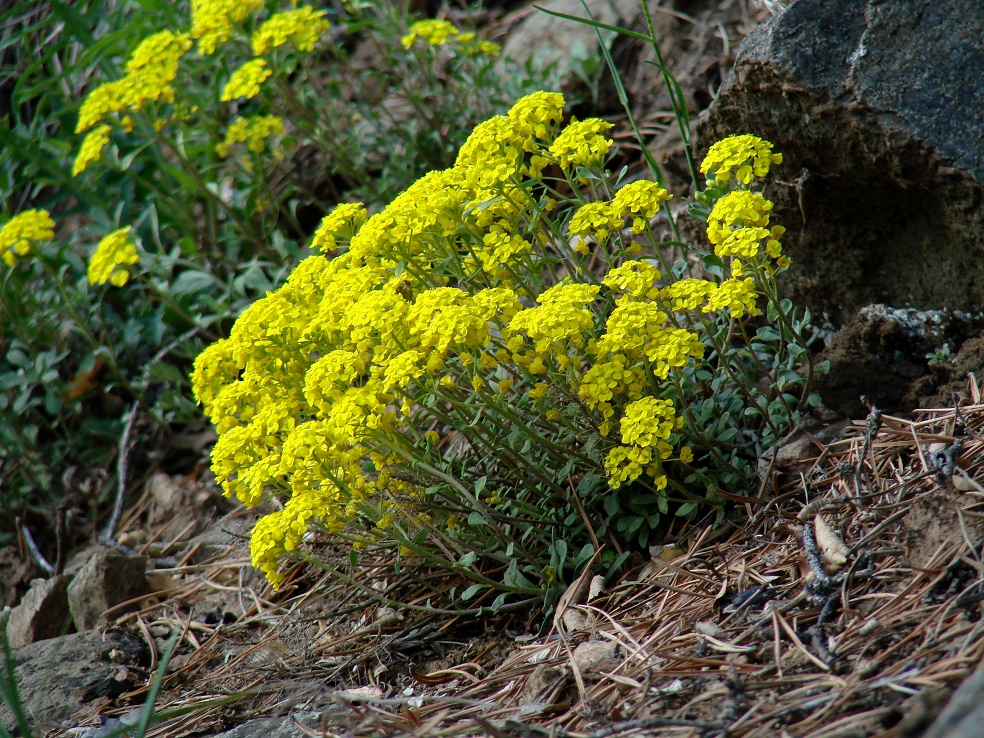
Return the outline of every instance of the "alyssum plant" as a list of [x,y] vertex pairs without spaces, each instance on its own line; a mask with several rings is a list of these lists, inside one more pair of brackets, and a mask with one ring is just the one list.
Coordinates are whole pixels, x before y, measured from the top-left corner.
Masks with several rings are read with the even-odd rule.
[[604,543],[644,545],[667,514],[685,516],[723,508],[722,490],[744,488],[754,461],[817,398],[807,394],[809,366],[802,316],[776,294],[775,276],[790,264],[780,247],[781,226],[770,226],[771,203],[749,187],[782,158],[755,136],[731,137],[712,147],[701,168],[710,180],[691,210],[706,220],[711,252],[659,241],[652,228],[669,194],[652,180],[621,181],[605,170],[610,123],[594,118],[562,126],[563,97],[538,91],[475,129],[451,169],[429,173],[371,218],[360,204],[342,204],[325,218],[311,245],[324,253],[302,260],[283,286],[243,312],[229,338],[210,345],[196,360],[192,386],[220,434],[211,459],[221,487],[250,506],[271,498],[280,508],[258,520],[251,537],[252,560],[274,584],[282,582],[284,557],[303,552],[311,525],[352,542],[354,560],[365,546],[392,546],[392,555],[446,565],[472,582],[459,598],[503,606],[509,593],[554,602],[566,579]]
[[[102,504],[111,486],[108,469],[133,449],[135,470],[144,454],[161,454],[169,434],[200,427],[202,416],[192,400],[187,369],[204,344],[224,335],[244,307],[283,281],[320,218],[355,189],[376,210],[430,169],[448,167],[473,127],[533,87],[527,70],[497,70],[498,46],[446,21],[408,19],[404,3],[352,1],[329,8],[258,0],[199,0],[189,3],[106,2],[37,4],[23,0],[13,5],[4,32],[13,62],[0,70],[0,86],[11,87],[10,115],[0,119],[0,226],[10,226],[0,248],[8,265],[0,264],[0,518],[17,510],[53,508],[60,494],[85,488],[86,505]],[[86,270],[94,251],[102,267]]]

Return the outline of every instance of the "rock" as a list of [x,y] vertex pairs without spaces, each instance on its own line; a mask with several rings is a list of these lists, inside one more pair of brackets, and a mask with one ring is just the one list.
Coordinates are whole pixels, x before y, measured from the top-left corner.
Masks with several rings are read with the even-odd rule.
[[912,389],[917,381],[931,372],[929,355],[946,344],[960,345],[980,328],[981,318],[964,313],[949,311],[925,311],[889,308],[883,305],[871,305],[863,308],[836,334],[819,358],[830,361],[830,372],[817,378],[816,389],[827,407],[846,416],[860,418],[868,413],[860,398],[861,394],[881,410],[895,412],[912,410],[916,404]]
[[589,640],[577,646],[573,653],[573,662],[581,674],[602,671],[609,671],[615,668],[620,661],[618,645],[606,640]]
[[[122,648],[121,643],[112,635],[103,636],[94,630],[41,641],[13,651],[16,684],[28,721],[32,726],[63,723],[90,701],[101,698],[113,699],[134,686],[134,681],[119,680],[119,675],[126,672],[125,666],[108,662],[109,654]],[[16,724],[13,714],[5,700],[0,702],[0,725],[12,730]]]
[[698,124],[697,153],[701,157],[711,143],[733,133],[753,133],[772,141],[785,158],[765,191],[775,202],[774,221],[786,226],[785,247],[795,264],[783,283],[788,294],[841,324],[861,305],[874,302],[931,309],[947,308],[974,311],[984,304],[984,272],[979,267],[984,248],[984,54],[980,0],[901,0],[889,3],[872,0],[800,0],[748,35],[740,48],[732,74]]
[[190,539],[179,553],[178,558],[192,564],[198,564],[215,559],[221,556],[228,555],[233,551],[248,552],[248,542],[252,519],[236,518],[214,524],[198,535]]
[[12,607],[18,603],[29,588],[31,580],[42,574],[33,559],[23,557],[16,546],[2,546],[0,550],[0,607],[8,606]]
[[36,579],[32,581],[30,589],[19,604],[11,611],[7,628],[7,633],[11,649],[16,649],[43,640],[53,638],[71,631],[73,627],[73,620],[69,609],[67,592],[72,576],[61,575],[46,579]]
[[320,727],[320,716],[314,712],[307,711],[297,713],[287,717],[269,718],[251,720],[230,730],[216,734],[213,738],[304,738],[315,733]]
[[923,735],[923,738],[975,738],[981,735],[981,727],[984,723],[984,668],[979,667],[973,674],[966,678],[934,721]]
[[[103,550],[95,553],[76,575],[68,589],[69,607],[78,630],[84,631],[95,627],[106,610],[149,593],[145,573],[147,566],[147,558],[143,556],[129,556],[118,554],[110,550]],[[114,611],[116,615],[137,608],[138,602]]]
[[[502,49],[502,57],[524,66],[533,56],[538,64],[545,66],[553,62],[557,62],[559,74],[567,74],[575,60],[598,55],[598,39],[593,26],[558,18],[535,9],[514,28]],[[587,6],[595,20],[604,24],[628,27],[640,12],[638,0],[586,0]],[[579,17],[588,17],[580,0],[548,0],[537,4],[546,9]]]

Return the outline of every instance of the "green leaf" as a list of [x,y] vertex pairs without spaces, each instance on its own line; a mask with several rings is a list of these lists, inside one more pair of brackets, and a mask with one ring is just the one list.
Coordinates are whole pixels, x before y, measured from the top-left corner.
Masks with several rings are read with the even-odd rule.
[[480,495],[486,487],[488,479],[487,476],[483,476],[475,482],[474,489],[476,496]]
[[488,521],[480,514],[477,512],[472,512],[468,515],[467,522],[470,526],[479,526],[488,525]]
[[191,295],[206,292],[216,284],[216,280],[214,276],[205,272],[194,270],[188,270],[180,274],[170,285],[170,293],[174,296],[178,296]]
[[467,601],[473,598],[476,594],[490,587],[488,585],[480,584],[473,584],[465,589],[462,593],[460,599],[463,601]]
[[490,608],[493,613],[496,613],[505,603],[509,593],[504,592],[497,596],[493,602]]
[[680,507],[676,512],[677,517],[685,517],[690,515],[696,510],[698,506],[698,502],[687,502],[680,506]]
[[458,563],[461,567],[465,568],[469,568],[478,560],[478,555],[474,551],[470,551],[462,556],[458,559]]
[[611,494],[605,499],[604,506],[605,512],[609,517],[613,517],[620,511],[621,507],[619,499],[616,494]]
[[31,360],[23,350],[17,348],[13,348],[6,354],[6,361],[15,367],[25,368],[31,365]]

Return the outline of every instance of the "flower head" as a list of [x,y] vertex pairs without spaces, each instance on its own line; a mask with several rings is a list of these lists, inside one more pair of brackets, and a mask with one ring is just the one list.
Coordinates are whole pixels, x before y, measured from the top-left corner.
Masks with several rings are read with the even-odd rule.
[[418,37],[431,46],[440,46],[446,44],[451,38],[459,35],[461,31],[450,21],[439,19],[429,19],[414,23],[410,28],[410,32],[401,39],[401,43],[404,48],[409,49]]
[[87,272],[89,282],[94,285],[108,282],[117,287],[123,286],[129,280],[129,271],[125,268],[140,261],[136,247],[130,238],[130,225],[110,233],[100,241],[90,260]]
[[30,252],[31,241],[47,241],[54,236],[54,222],[47,211],[39,209],[33,209],[22,212],[10,219],[0,230],[0,256],[8,265],[13,266],[16,261],[16,255],[24,256]]
[[751,135],[737,135],[728,137],[711,146],[700,167],[701,173],[713,172],[716,182],[720,184],[728,183],[733,174],[739,182],[748,185],[754,177],[766,177],[772,164],[782,163],[782,154],[772,154],[772,143]]
[[612,202],[612,207],[616,216],[620,218],[628,216],[633,218],[631,229],[634,233],[642,233],[648,221],[654,217],[664,202],[671,198],[667,191],[654,182],[647,180],[639,180],[624,186],[617,191]]
[[251,99],[259,93],[261,84],[271,76],[272,72],[264,59],[254,59],[245,63],[235,71],[223,89],[220,100],[224,102],[239,98]]
[[721,244],[732,235],[735,230],[745,228],[764,228],[768,226],[770,212],[774,204],[761,194],[742,190],[736,190],[725,195],[716,202],[708,218],[707,225],[707,237],[714,246]]
[[311,248],[327,253],[333,251],[337,246],[337,240],[350,240],[357,232],[369,215],[364,205],[360,203],[341,203],[324,217],[312,240]]
[[550,147],[549,152],[564,169],[580,166],[595,168],[600,167],[612,144],[611,140],[601,135],[612,127],[612,123],[596,118],[572,122],[557,137]]
[[223,143],[216,146],[216,153],[223,159],[230,155],[232,146],[238,143],[246,143],[249,150],[258,153],[263,153],[266,149],[267,140],[274,137],[284,135],[285,128],[282,120],[276,116],[256,116],[249,118],[237,117],[227,130]]
[[330,24],[325,18],[325,11],[315,11],[310,5],[276,14],[267,19],[252,35],[251,42],[253,53],[258,56],[270,50],[290,43],[299,51],[308,52],[313,50],[315,44],[324,32],[330,29]]
[[217,47],[231,37],[234,25],[239,23],[263,7],[265,0],[191,0],[192,29],[191,27],[191,37],[198,40],[198,50],[205,55],[211,55]]
[[84,139],[72,167],[72,175],[76,176],[85,171],[89,164],[100,160],[102,153],[109,141],[111,130],[111,126],[105,124],[99,126],[88,133]]

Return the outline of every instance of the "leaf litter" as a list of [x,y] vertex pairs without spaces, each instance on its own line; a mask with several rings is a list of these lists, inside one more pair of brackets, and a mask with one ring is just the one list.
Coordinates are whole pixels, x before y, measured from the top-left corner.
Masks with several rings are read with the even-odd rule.
[[[973,378],[970,404],[951,409],[924,409],[911,420],[886,415],[852,424],[838,441],[814,444],[813,453],[782,468],[770,463],[759,494],[743,503],[744,515],[720,528],[695,528],[680,535],[677,554],[644,561],[606,588],[589,574],[573,584],[548,634],[531,633],[536,613],[510,612],[476,618],[427,608],[461,583],[406,561],[398,572],[382,553],[363,556],[348,582],[299,566],[278,594],[250,569],[244,540],[197,564],[181,560],[162,572],[168,587],[141,610],[118,617],[113,627],[131,629],[147,642],[155,662],[168,632],[179,631],[183,638],[162,690],[158,713],[171,716],[148,733],[160,737],[219,731],[260,716],[317,716],[315,736],[645,736],[770,736],[918,735],[927,717],[917,706],[960,683],[984,657],[984,492],[984,404]],[[145,687],[122,696],[104,716],[123,715],[142,698]],[[348,571],[347,552],[334,552],[340,570]],[[240,509],[228,515],[224,523],[247,514]],[[325,542],[318,557],[333,553]]]

